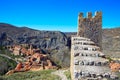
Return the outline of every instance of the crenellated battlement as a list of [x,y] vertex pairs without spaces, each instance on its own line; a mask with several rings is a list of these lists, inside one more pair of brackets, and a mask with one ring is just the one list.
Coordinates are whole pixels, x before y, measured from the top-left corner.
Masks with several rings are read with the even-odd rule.
[[102,12],[98,11],[96,11],[94,16],[93,17],[92,12],[88,12],[86,17],[85,18],[83,13],[79,13],[78,20],[78,31],[77,35],[81,37],[84,37],[89,38],[94,42],[95,42],[97,46],[101,47],[102,50],[102,44],[101,46],[102,39],[101,41],[102,37]]
[[95,14],[95,16],[92,16],[92,12],[87,12],[87,14],[86,18],[85,18],[83,13],[81,11],[79,14],[79,19],[83,18],[87,19],[88,17],[88,19],[91,18],[95,19],[93,18],[98,18],[102,17],[102,12],[100,12],[96,11]]
[[102,16],[102,12],[97,12],[99,11],[95,12],[95,16],[103,17]]

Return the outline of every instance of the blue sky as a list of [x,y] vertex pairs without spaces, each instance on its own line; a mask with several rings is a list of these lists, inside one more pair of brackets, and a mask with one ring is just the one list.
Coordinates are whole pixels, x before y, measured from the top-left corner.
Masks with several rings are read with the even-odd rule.
[[77,24],[78,16],[79,12],[83,12],[86,17],[86,12],[88,12],[90,11],[94,14],[95,11],[102,11],[103,13],[103,28],[110,28],[119,27],[120,25],[120,9],[119,4],[120,6],[120,0],[0,0],[0,22],[2,22],[12,24],[21,27],[21,26],[25,26],[36,29],[43,30],[54,30],[66,32],[76,32],[77,30]]

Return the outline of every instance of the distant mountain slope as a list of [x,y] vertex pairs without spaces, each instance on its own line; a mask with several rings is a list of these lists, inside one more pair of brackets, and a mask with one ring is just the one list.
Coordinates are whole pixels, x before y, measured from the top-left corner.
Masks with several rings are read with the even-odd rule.
[[103,32],[103,37],[102,35],[103,39],[102,41],[103,45],[102,43],[103,51],[106,55],[108,55],[113,57],[117,57],[120,58],[120,28],[116,28],[112,29],[104,29]]
[[[31,44],[35,46],[44,50],[45,52],[50,53],[50,56],[55,60],[57,61],[55,62],[62,64],[64,66],[69,66],[69,56],[66,57],[66,56],[63,55],[69,55],[69,54],[70,53],[65,51],[69,51],[68,41],[67,36],[63,33],[59,31],[40,31],[32,29],[25,27],[20,28],[9,24],[4,23],[0,23],[0,45],[6,45],[21,44]],[[68,60],[67,58],[68,57]]]
[[[2,46],[3,45],[8,45],[15,44],[15,43],[18,44],[18,43],[21,44],[27,43],[35,45],[39,47],[48,49],[49,48],[53,48],[60,47],[62,45],[66,45],[67,47],[67,38],[65,34],[59,31],[40,31],[32,29],[25,27],[20,28],[18,27],[13,26],[8,24],[2,23],[0,23],[0,32],[1,36],[0,34],[0,39],[3,40]],[[4,44],[4,39],[5,40],[7,40],[9,42],[9,40],[12,40],[12,43],[6,43]],[[59,43],[60,41],[60,45]]]

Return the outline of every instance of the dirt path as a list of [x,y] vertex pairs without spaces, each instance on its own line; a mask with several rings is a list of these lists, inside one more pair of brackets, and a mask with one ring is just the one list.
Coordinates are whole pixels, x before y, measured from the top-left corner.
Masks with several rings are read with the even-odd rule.
[[52,72],[52,74],[57,75],[62,79],[60,80],[67,80],[67,78],[65,74],[63,73],[67,70],[58,70],[54,72]]

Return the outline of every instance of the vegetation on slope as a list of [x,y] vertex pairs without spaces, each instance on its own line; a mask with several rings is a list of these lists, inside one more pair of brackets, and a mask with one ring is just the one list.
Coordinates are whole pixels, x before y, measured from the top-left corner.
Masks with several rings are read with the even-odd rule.
[[[11,53],[9,51],[4,48],[5,47],[0,46],[0,55],[1,53],[0,58],[0,75],[4,75],[7,71],[8,73],[8,70],[14,69],[17,63],[14,61],[8,58],[9,57],[13,58],[15,56],[11,55]],[[3,55],[5,56],[2,56]]]
[[66,76],[68,80],[71,80],[71,75],[70,70],[66,71],[64,73]]
[[16,65],[16,62],[12,60],[8,59],[4,57],[0,56],[0,75],[2,75],[6,73],[7,71],[8,73],[8,70],[14,69]]
[[[2,55],[0,55],[0,75],[2,75],[5,74],[8,70],[14,69],[16,65],[16,62],[10,59],[8,57],[10,57],[13,58],[15,56],[11,55],[11,53],[5,49],[3,46],[0,46],[0,54],[2,54]],[[4,56],[1,56],[4,55]],[[5,57],[6,56],[6,57]]]
[[15,73],[11,75],[6,75],[1,77],[0,80],[62,80],[57,76],[50,73],[56,70],[43,70],[41,71],[36,71],[32,72],[34,71],[23,72]]

